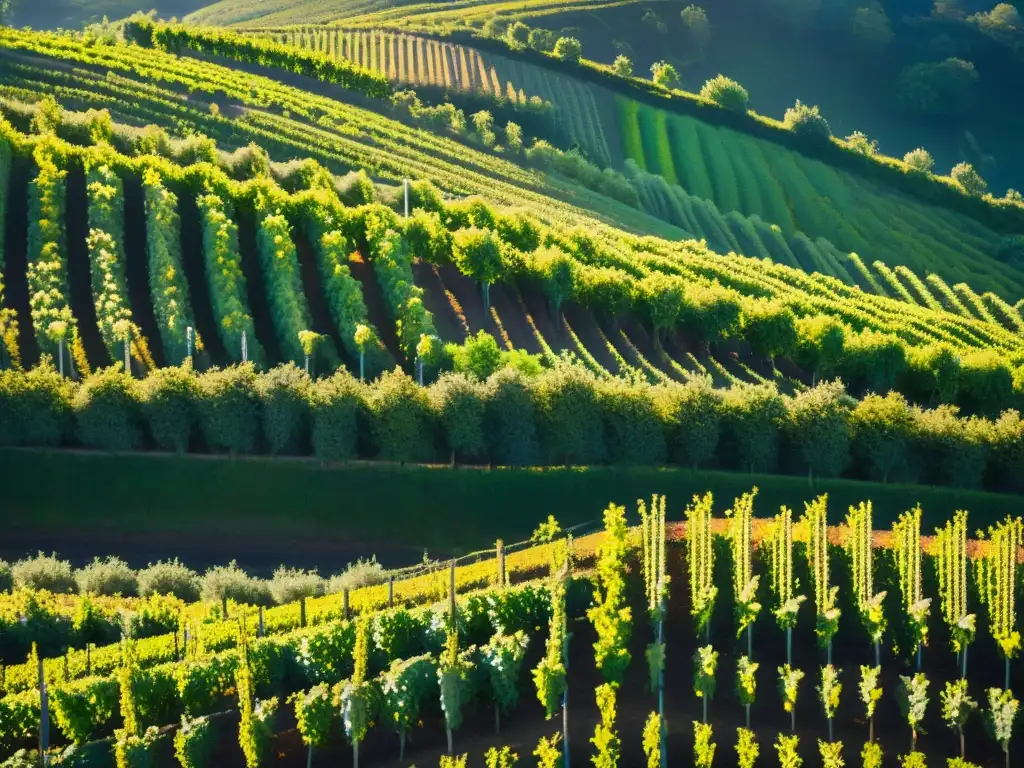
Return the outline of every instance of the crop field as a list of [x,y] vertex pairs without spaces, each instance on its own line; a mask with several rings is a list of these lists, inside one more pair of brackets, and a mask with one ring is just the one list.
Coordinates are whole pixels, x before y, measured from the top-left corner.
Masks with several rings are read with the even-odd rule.
[[[1005,300],[1018,297],[1024,289],[1020,271],[994,258],[1003,237],[963,215],[929,205],[771,143],[647,105],[560,72],[455,43],[388,32],[309,26],[264,31],[278,41],[350,59],[383,73],[393,80],[489,93],[516,101],[534,94],[552,103],[561,132],[601,165],[620,167],[630,159],[644,173],[661,178],[635,180],[644,209],[695,237],[706,239],[713,250],[774,258],[802,269],[836,277],[849,284],[874,289],[851,271],[850,256],[906,267],[921,275],[934,274],[951,285],[962,284]],[[752,236],[763,227],[777,227],[788,243],[780,248],[775,235]],[[1000,322],[1006,322],[1007,313],[999,311]]]
[[[1010,758],[1018,706],[1020,623],[1017,607],[1024,524],[1012,516],[991,525],[982,539],[969,540],[967,511],[925,529],[920,506],[902,513],[889,530],[876,530],[870,500],[837,511],[825,494],[805,503],[803,512],[762,509],[756,487],[732,501],[727,517],[713,517],[714,496],[697,494],[684,509],[657,495],[636,502],[635,512],[613,504],[604,509],[602,530],[592,525],[569,538],[552,516],[528,542],[478,553],[458,561],[375,573],[372,586],[353,587],[306,572],[284,570],[265,583],[231,567],[185,577],[180,567],[166,594],[151,589],[145,597],[106,596],[116,581],[97,577],[100,594],[55,594],[59,581],[84,583],[54,560],[44,570],[30,560],[14,565],[12,594],[0,594],[0,622],[15,622],[2,652],[5,674],[0,700],[0,746],[3,756],[36,745],[41,727],[54,760],[85,754],[96,764],[112,764],[112,753],[170,759],[172,748],[183,765],[391,764],[396,755],[423,765],[461,754],[480,765],[486,751],[517,753],[524,760],[546,740],[553,755],[583,761],[608,749],[590,733],[612,734],[613,761],[700,760],[712,748],[787,752],[814,764],[820,756],[871,753],[937,762],[959,755],[977,766],[1001,765]],[[111,640],[125,611],[136,617],[120,642]],[[88,628],[71,622],[88,600],[93,618]],[[361,701],[362,721],[331,703]],[[117,577],[132,590],[143,578],[122,567]],[[30,620],[19,623],[16,616],[27,600],[35,606]]]

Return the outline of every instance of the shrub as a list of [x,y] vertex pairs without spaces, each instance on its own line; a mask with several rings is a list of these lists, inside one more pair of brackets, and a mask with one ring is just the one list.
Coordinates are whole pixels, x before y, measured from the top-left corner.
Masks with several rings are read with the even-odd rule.
[[934,168],[934,161],[930,153],[923,148],[917,148],[905,154],[903,160],[910,171],[922,174],[930,174]]
[[813,388],[799,393],[791,400],[786,428],[789,440],[802,467],[807,471],[809,476],[836,477],[842,473],[849,461],[848,415],[850,408],[850,401],[841,383],[834,382],[819,385]]
[[920,62],[904,69],[897,82],[900,100],[906,110],[920,114],[939,116],[953,116],[967,114],[973,105],[975,87],[979,78],[977,71],[971,62],[956,58],[948,58],[940,62]]
[[593,375],[581,367],[573,365],[559,365],[556,369],[546,372],[537,378],[534,390],[541,447],[550,462],[563,465],[588,465],[605,460],[607,453],[604,440],[600,411],[596,394],[596,381]]
[[175,755],[182,768],[204,768],[208,765],[214,742],[214,736],[209,721],[205,716],[193,719],[183,718],[182,723],[174,738],[174,747]]
[[15,563],[11,569],[14,584],[15,588],[25,588],[37,590],[47,590],[54,593],[65,594],[76,593],[77,585],[70,562],[58,559],[57,554],[45,555],[40,551],[35,557],[24,559]]
[[854,133],[846,137],[845,141],[850,149],[855,152],[870,157],[878,153],[878,144],[877,140],[871,140],[863,133],[859,131],[855,131]]
[[548,30],[542,29],[531,29],[529,33],[528,42],[528,46],[532,49],[541,52],[548,53],[552,51],[555,45],[555,40],[554,33]]
[[730,111],[745,113],[748,109],[749,94],[745,88],[737,82],[719,73],[717,76],[705,82],[700,92],[700,96]]
[[369,387],[367,398],[373,436],[379,456],[384,459],[400,461],[429,461],[436,458],[433,418],[427,393],[397,367],[394,371],[385,373]]
[[85,446],[110,451],[133,451],[142,446],[142,418],[141,399],[138,385],[135,379],[123,372],[119,365],[97,371],[86,379],[75,393],[73,404],[77,420],[79,437]]
[[325,588],[326,594],[334,594],[342,592],[346,589],[353,590],[363,587],[385,583],[388,579],[388,574],[378,562],[375,556],[365,560],[361,559],[348,565],[343,573],[331,576],[327,581]]
[[961,357],[959,381],[959,401],[964,408],[973,413],[996,416],[1012,404],[1013,396],[1013,371],[1002,357],[992,349],[986,349],[966,354]]
[[517,50],[525,49],[529,43],[530,35],[530,29],[525,23],[517,20],[507,27],[505,34],[506,40],[510,47]]
[[913,412],[902,395],[894,391],[884,396],[871,394],[862,399],[851,412],[849,423],[852,455],[866,472],[868,478],[874,481],[888,482],[891,475],[908,469],[908,448],[914,438],[915,422]]
[[44,358],[40,365],[25,374],[12,370],[0,370],[0,445],[15,446],[19,445],[42,446],[58,445],[73,430],[73,415],[72,404],[75,388],[72,382],[58,373],[49,358]]
[[480,329],[476,335],[468,337],[462,346],[452,344],[446,345],[446,350],[451,358],[453,367],[456,372],[471,376],[480,381],[485,380],[502,367],[501,362],[502,352],[493,336]]
[[979,197],[985,194],[987,187],[986,183],[973,167],[970,163],[962,162],[952,168],[950,176],[967,194],[973,197]]
[[138,593],[138,579],[136,573],[121,559],[113,556],[103,560],[96,558],[88,565],[74,573],[79,593],[85,594],[109,596],[118,595],[125,597],[135,597]]
[[818,106],[808,106],[797,100],[794,106],[786,110],[783,122],[785,127],[792,131],[796,135],[810,139],[821,141],[828,140],[831,136],[831,130],[827,121],[821,114]]
[[199,384],[188,362],[184,366],[159,368],[151,372],[140,384],[140,391],[143,413],[154,441],[160,449],[184,454],[188,449],[197,419],[197,404],[200,394]]
[[312,446],[314,455],[323,460],[338,461],[356,457],[359,419],[364,404],[363,395],[366,388],[344,369],[339,369],[332,377],[315,381],[310,396],[312,415]]
[[307,571],[300,569],[287,568],[282,565],[274,573],[269,585],[270,596],[276,604],[281,605],[297,601],[302,598],[309,598],[323,594],[325,586],[324,581],[315,570]]
[[652,79],[653,84],[669,89],[677,88],[681,80],[674,66],[664,61],[655,62],[651,67]]
[[730,459],[729,465],[750,472],[773,472],[777,470],[781,430],[787,414],[785,402],[774,385],[735,386],[722,394],[722,408],[723,446],[719,453]]
[[771,359],[784,355],[791,355],[797,343],[796,318],[791,309],[782,303],[759,299],[754,301],[746,301],[743,305],[742,330],[744,338],[758,354]]
[[[1004,486],[1016,492],[1024,488],[1024,421],[1017,410],[1008,410],[1002,414],[993,426],[990,442],[992,465],[997,471],[993,473],[1003,481]],[[3,591],[2,565],[0,567],[0,592]]]
[[842,359],[837,369],[852,388],[863,388],[874,392],[883,393],[892,390],[907,367],[906,346],[898,337],[868,329],[858,334],[846,335]]
[[310,398],[312,386],[308,374],[290,362],[258,375],[256,382],[256,390],[261,404],[262,430],[271,455],[303,453],[308,439],[309,428]]
[[201,582],[201,600],[208,602],[223,602],[229,600],[248,605],[268,605],[272,603],[267,585],[259,580],[249,576],[239,568],[236,562],[232,561],[229,565],[210,568],[203,576]]
[[219,369],[214,368],[198,377],[201,394],[199,414],[202,431],[208,447],[212,450],[227,451],[232,454],[255,452],[259,426],[259,401],[256,372],[251,363]]
[[633,63],[631,59],[624,55],[617,56],[612,65],[612,71],[615,75],[626,78],[629,78],[633,76]]
[[941,405],[934,409],[926,411],[915,410],[920,443],[924,453],[923,464],[926,469],[926,480],[934,484],[966,488],[976,488],[980,486],[987,459],[986,422],[976,419],[959,419],[956,406]]
[[556,57],[563,61],[578,63],[582,55],[582,45],[576,38],[568,37],[560,37],[554,45],[553,52]]
[[155,595],[171,595],[187,603],[198,601],[200,597],[200,576],[176,559],[171,561],[164,561],[149,565],[138,572],[138,592],[141,597],[149,597]]
[[711,34],[711,27],[706,12],[702,7],[695,5],[689,5],[680,12],[683,24],[689,29],[692,42],[699,49],[703,49],[710,42]]
[[116,768],[152,768],[156,765],[155,746],[161,737],[156,726],[150,726],[142,736],[131,735],[127,730],[116,730],[115,735],[115,750]]
[[484,427],[484,397],[481,385],[460,373],[443,374],[430,388],[430,397],[438,420],[444,432],[453,463],[457,458],[470,459],[482,457],[486,451]]
[[597,393],[610,460],[617,463],[662,465],[668,456],[663,424],[650,387],[617,380],[598,382]]
[[0,594],[11,592],[14,584],[12,572],[10,564],[4,560],[0,560]]
[[667,429],[669,453],[673,462],[688,467],[697,468],[708,463],[714,456],[719,443],[722,409],[720,393],[714,389],[710,379],[700,379],[695,382],[666,388],[658,394],[659,406]]
[[492,461],[502,465],[520,466],[537,464],[539,458],[539,449],[536,425],[536,414],[532,388],[526,376],[519,369],[505,368],[490,376],[486,382],[484,425],[488,451]]
[[135,603],[135,612],[125,615],[123,624],[127,636],[135,639],[139,639],[173,633],[179,628],[179,623],[184,603],[176,597],[155,595]]

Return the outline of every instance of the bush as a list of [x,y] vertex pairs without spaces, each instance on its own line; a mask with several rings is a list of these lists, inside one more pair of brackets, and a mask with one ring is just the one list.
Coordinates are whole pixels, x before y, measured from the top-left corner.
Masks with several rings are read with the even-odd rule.
[[164,561],[149,565],[144,569],[140,570],[137,576],[139,595],[144,598],[156,595],[171,595],[187,603],[195,602],[200,599],[200,578],[198,574],[185,566],[178,559],[171,561]]
[[930,153],[923,148],[917,148],[905,154],[903,160],[910,171],[922,174],[930,174],[934,168],[934,161]]
[[394,371],[385,373],[369,387],[367,398],[374,440],[380,458],[389,460],[427,462],[436,458],[433,420],[427,393],[397,367]]
[[796,317],[789,307],[781,303],[760,299],[743,303],[742,332],[744,338],[757,353],[764,357],[773,359],[779,356],[792,354],[797,342]]
[[270,595],[275,604],[282,605],[297,601],[302,598],[309,598],[324,594],[325,585],[324,581],[315,570],[311,571],[288,568],[282,565],[274,573],[269,586]]
[[927,411],[914,410],[924,456],[922,465],[926,468],[925,481],[935,484],[964,488],[976,488],[980,486],[987,458],[986,422],[976,419],[959,419],[956,406],[941,405],[935,409]]
[[375,556],[365,560],[361,559],[349,564],[343,573],[331,576],[325,587],[326,594],[335,594],[343,592],[345,589],[354,590],[362,587],[371,586],[388,582],[388,574],[378,562]]
[[533,29],[529,31],[528,44],[529,48],[541,52],[548,53],[552,51],[555,45],[555,40],[554,33],[548,30],[542,29]]
[[861,333],[846,335],[842,358],[837,367],[844,379],[852,388],[884,393],[892,390],[907,367],[906,352],[907,347],[898,337],[870,330],[866,330]]
[[651,67],[652,79],[653,84],[669,89],[673,89],[679,86],[680,80],[678,73],[674,66],[664,61],[655,62]]
[[831,130],[827,121],[821,114],[818,106],[809,107],[797,100],[794,106],[786,110],[783,122],[785,127],[792,131],[796,135],[810,139],[822,141],[828,140],[831,136]]
[[251,577],[239,568],[235,560],[225,566],[216,566],[208,570],[203,576],[201,582],[201,600],[208,602],[221,602],[229,600],[248,605],[261,605],[268,606],[272,604],[269,588],[265,582]]
[[537,378],[534,390],[541,447],[549,462],[561,465],[587,465],[601,462],[607,457],[600,411],[596,394],[596,379],[587,370],[575,365],[560,365],[553,370],[546,372]]
[[556,42],[553,51],[554,55],[561,60],[574,63],[578,63],[582,56],[582,45],[577,39],[570,37],[560,37]]
[[779,446],[782,427],[787,415],[785,401],[774,385],[765,384],[753,386],[737,386],[722,393],[722,446],[719,452],[730,466],[753,473],[774,472],[778,469]]
[[500,465],[513,466],[536,465],[540,459],[536,425],[536,414],[531,385],[526,376],[519,369],[503,368],[487,379],[485,395],[485,436],[489,455],[493,461]]
[[745,88],[736,81],[719,74],[705,82],[700,92],[700,96],[730,111],[745,113],[748,109],[749,94]]
[[859,154],[869,157],[876,155],[878,151],[878,144],[877,140],[871,140],[863,133],[859,131],[855,131],[854,133],[846,137],[845,141],[849,149]]
[[75,393],[73,404],[77,420],[79,437],[85,446],[110,451],[132,451],[142,447],[142,411],[139,387],[135,379],[123,372],[120,365],[97,371],[87,378]]
[[446,352],[450,356],[454,371],[471,376],[480,381],[484,381],[502,367],[502,351],[494,338],[484,330],[479,330],[476,335],[468,337],[463,345],[450,344],[446,346]]
[[480,458],[486,454],[484,427],[485,402],[481,385],[460,373],[443,374],[430,388],[430,395],[437,418],[444,432],[453,463],[457,458],[468,459]]
[[860,401],[850,414],[849,424],[852,455],[870,480],[888,482],[892,477],[901,476],[909,470],[908,461],[909,448],[915,438],[916,421],[912,410],[902,395],[894,391],[884,396],[870,394]]
[[74,423],[72,405],[75,388],[72,382],[58,373],[49,358],[45,358],[40,365],[25,374],[12,370],[0,370],[0,445],[11,446],[46,446],[57,445],[72,432]]
[[133,597],[138,595],[138,578],[135,572],[121,559],[113,556],[103,560],[95,558],[90,564],[75,572],[75,579],[80,593],[93,595]]
[[0,594],[11,592],[14,584],[12,572],[10,564],[4,560],[0,560]]
[[610,461],[624,464],[664,464],[667,458],[667,449],[663,425],[650,387],[632,384],[618,379],[597,384],[597,394]]
[[721,395],[713,386],[709,378],[679,386],[668,387],[658,393],[659,406],[663,420],[668,426],[668,446],[671,459],[675,463],[695,469],[708,463],[714,458],[720,437],[722,408]]
[[849,448],[848,417],[850,409],[850,401],[840,382],[822,384],[799,393],[790,402],[788,419],[785,424],[788,440],[800,465],[812,477],[835,477],[841,474],[849,462]]
[[306,453],[309,431],[310,401],[312,385],[307,373],[290,362],[259,375],[255,384],[261,405],[262,431],[271,455]]
[[161,737],[156,726],[150,726],[141,737],[129,734],[126,730],[116,730],[114,749],[117,768],[153,768],[157,763],[155,753],[155,746]]
[[998,480],[997,487],[1016,492],[1024,490],[1024,421],[1017,410],[1008,410],[1002,414],[993,426],[990,439],[991,465],[994,469],[993,473]]
[[364,406],[363,396],[366,388],[345,370],[339,370],[330,378],[318,380],[314,383],[310,397],[312,412],[312,446],[314,455],[323,460],[342,461],[354,458],[357,452],[360,414]]
[[986,183],[973,167],[970,163],[962,162],[952,168],[950,176],[967,194],[973,197],[979,197],[985,194],[987,187]]
[[1013,396],[1013,372],[1003,358],[992,349],[976,351],[962,356],[961,361],[959,381],[959,401],[964,408],[972,413],[995,416],[1012,404]]
[[154,441],[160,449],[181,454],[186,452],[189,448],[193,431],[197,421],[197,402],[200,396],[199,384],[188,362],[182,366],[160,368],[151,372],[140,385],[140,391],[143,413]]
[[979,77],[972,62],[956,58],[948,58],[940,62],[920,62],[904,69],[897,82],[900,99],[905,109],[918,114],[938,116],[954,116],[967,114],[973,105],[975,88]]
[[529,43],[530,37],[530,29],[526,24],[521,21],[516,21],[507,27],[505,34],[506,40],[510,47],[517,50],[525,49]]
[[181,726],[174,736],[174,743],[175,756],[183,768],[204,768],[208,765],[214,742],[214,736],[209,721],[205,716],[193,719],[183,718]]
[[612,70],[615,75],[626,78],[629,78],[633,76],[633,63],[631,59],[624,55],[617,56],[612,65]]
[[692,42],[698,50],[703,49],[710,42],[711,34],[711,27],[706,12],[701,6],[691,5],[683,9],[680,14],[683,24],[689,29]]
[[219,369],[214,368],[198,377],[201,394],[199,414],[202,431],[208,447],[215,451],[226,451],[232,454],[255,452],[260,421],[259,401],[256,372],[251,363]]
[[70,562],[58,559],[56,554],[46,555],[40,551],[35,557],[24,559],[15,563],[11,569],[15,588],[25,588],[37,590],[47,590],[54,593],[63,594],[72,594],[76,592],[77,586]]

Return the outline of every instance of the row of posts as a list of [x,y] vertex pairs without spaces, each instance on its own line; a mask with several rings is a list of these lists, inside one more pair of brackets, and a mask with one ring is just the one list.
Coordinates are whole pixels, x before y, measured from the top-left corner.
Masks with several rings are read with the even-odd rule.
[[[40,764],[45,768],[48,763],[49,733],[48,688],[45,678],[42,657],[37,657],[37,675],[40,698],[40,719],[39,746]],[[453,621],[456,613],[456,559],[451,559],[449,565],[449,615]],[[496,544],[497,580],[500,587],[504,587],[507,583],[504,545],[501,539]],[[178,633],[174,632],[175,657],[180,658],[187,654],[190,637],[189,628],[185,627],[183,631],[183,648],[178,647]],[[344,588],[342,595],[342,615],[345,620],[351,618],[349,596],[349,588]],[[394,575],[388,574],[388,608],[394,608]],[[259,607],[257,637],[263,637],[265,633],[264,607]],[[306,599],[300,598],[300,626],[306,627]],[[91,671],[91,644],[86,644],[86,675]],[[6,666],[0,664],[0,690],[5,690],[6,674]],[[65,679],[69,678],[68,657],[65,652],[64,663]],[[224,620],[228,618],[226,599],[222,606]]]

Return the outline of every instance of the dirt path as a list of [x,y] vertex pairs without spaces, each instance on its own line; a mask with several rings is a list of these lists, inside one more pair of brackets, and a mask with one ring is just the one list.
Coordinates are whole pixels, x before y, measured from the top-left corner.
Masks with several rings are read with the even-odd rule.
[[531,354],[541,354],[542,350],[537,340],[530,329],[526,316],[515,295],[515,287],[503,284],[497,284],[491,287],[491,295],[492,307],[498,316],[503,328],[514,348],[524,350]]
[[433,316],[436,329],[442,340],[448,342],[462,343],[470,332],[462,313],[461,306],[448,292],[436,268],[431,264],[418,260],[412,264],[415,281],[424,291],[424,303]]
[[6,220],[3,224],[4,248],[3,278],[5,285],[5,298],[7,305],[15,310],[19,328],[18,341],[22,363],[26,369],[33,366],[39,359],[40,353],[33,329],[30,307],[29,290],[27,280],[28,186],[30,177],[29,160],[15,157],[12,162],[8,186]]
[[[325,356],[333,369],[344,354],[344,347],[339,333],[332,320],[328,306],[328,299],[321,281],[316,254],[302,226],[292,227],[292,237],[296,250],[304,296],[307,302],[314,331],[326,337],[324,348],[318,354],[322,362]],[[344,362],[349,371],[358,371],[358,359],[354,363],[345,356]],[[316,370],[322,366],[315,365]]]
[[203,342],[204,349],[212,364],[220,366],[229,363],[229,358],[221,337],[212,302],[206,269],[202,227],[197,203],[193,192],[182,185],[176,192],[178,200],[178,208],[182,266],[188,287],[190,301],[198,332]]
[[164,367],[166,362],[153,307],[149,288],[146,220],[144,194],[141,181],[136,175],[129,175],[123,178],[124,198],[124,230],[125,270],[133,318],[142,331],[157,367]]
[[353,276],[360,281],[364,301],[366,305],[370,323],[375,327],[380,339],[387,351],[396,362],[404,359],[399,349],[398,340],[395,327],[380,287],[373,272],[372,266],[360,252],[353,252],[349,257],[348,265]]
[[568,301],[563,307],[563,316],[581,343],[595,360],[607,371],[612,374],[616,374],[619,370],[619,363],[610,352],[601,336],[600,328],[592,312],[586,308]]
[[235,222],[238,227],[238,237],[241,265],[245,280],[246,293],[253,320],[254,331],[266,357],[267,366],[271,367],[281,362],[282,358],[272,319],[265,282],[260,263],[257,240],[257,223],[252,212],[235,207]]

